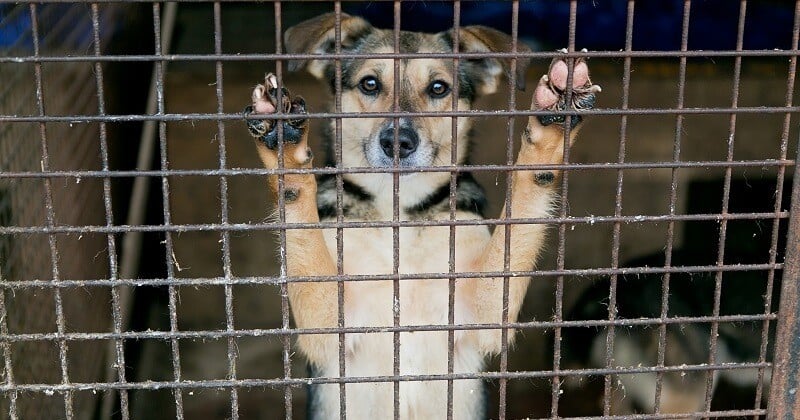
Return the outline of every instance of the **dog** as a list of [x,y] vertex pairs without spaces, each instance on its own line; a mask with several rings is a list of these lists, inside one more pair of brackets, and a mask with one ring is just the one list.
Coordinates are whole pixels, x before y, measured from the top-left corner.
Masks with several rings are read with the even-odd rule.
[[[659,325],[635,326],[616,326],[610,367],[631,368],[658,366],[660,345],[664,346],[663,363],[669,368],[707,364],[711,355],[710,340],[712,331],[711,322],[671,322],[661,329]],[[720,197],[727,193],[729,200],[727,211],[732,214],[773,212],[777,179],[764,176],[760,178],[735,177],[727,181],[727,191],[723,180],[693,180],[686,187],[686,215],[722,213]],[[779,224],[773,233],[772,220],[727,220],[724,260],[725,265],[762,264],[771,257],[781,262],[786,244],[787,225]],[[767,311],[777,313],[780,299],[780,282],[775,280],[769,290],[769,272],[758,270],[721,272],[718,309],[721,316],[742,315],[762,315]],[[764,320],[718,323],[715,364],[758,363],[763,349],[766,362],[771,362],[775,337],[775,322],[770,322],[764,338]],[[713,316],[718,272],[671,272],[668,284],[667,318]],[[769,394],[772,368],[763,368],[761,378],[757,369],[722,369],[711,372],[712,410],[732,410],[752,408],[756,403],[756,390],[761,379],[761,404],[766,403]],[[663,274],[638,274],[624,273],[617,276],[615,317],[619,320],[660,319],[662,310]],[[705,411],[709,370],[681,370],[663,373],[658,410],[664,414],[689,414]],[[561,362],[565,369],[607,368],[606,328],[570,327],[561,329]],[[671,251],[670,266],[675,267],[715,266],[718,259],[720,224],[712,220],[683,224],[682,243]],[[655,413],[656,373],[614,375],[610,398],[612,414]],[[609,317],[610,282],[608,278],[599,278],[579,294],[576,301],[567,308],[565,319],[571,321],[603,320]],[[665,267],[667,261],[663,251],[625,261],[621,267]],[[565,397],[586,400],[591,384],[574,376],[567,376]],[[782,203],[790,202],[792,192],[785,189]],[[601,409],[599,403],[591,414],[597,413]],[[769,293],[772,297],[768,307],[766,297]]]
[[[713,402],[717,409],[751,409],[755,403],[755,390],[760,378],[763,386],[760,403],[765,403],[770,391],[771,368],[766,368],[761,379],[756,369],[688,370],[667,371],[662,374],[659,408],[662,414],[680,414],[695,418],[693,413],[706,411],[706,389],[710,375]],[[657,325],[621,327],[615,329],[611,367],[640,368],[658,365],[659,345],[664,347],[664,366],[675,368],[708,364],[710,357],[711,323],[666,324],[662,343],[661,330]],[[677,272],[670,275],[667,317],[709,317],[713,315],[716,276],[714,272],[684,273]],[[657,319],[661,317],[662,297],[662,274],[623,274],[617,280],[616,319]],[[721,285],[720,315],[756,315],[764,313],[764,301],[756,298],[767,294],[767,276],[766,272],[733,271],[724,273]],[[741,321],[736,323],[722,322],[718,324],[715,364],[758,363],[761,349],[763,321]],[[566,369],[605,368],[607,328],[572,327],[561,329],[562,364]],[[657,390],[656,373],[614,374],[611,401],[611,412],[616,415],[654,413]],[[597,279],[568,310],[565,319],[572,321],[608,319],[609,279]],[[716,256],[707,256],[695,250],[676,249],[671,253],[674,266],[700,266],[712,264]],[[660,253],[628,262],[627,267],[664,267],[664,254]],[[569,376],[565,383],[570,390],[579,392],[579,398],[585,399],[585,383]],[[768,332],[766,353],[768,363],[776,328],[773,321]],[[780,296],[779,282],[775,282],[772,291],[774,312]],[[715,253],[717,247],[709,246],[707,237],[702,244]],[[725,393],[715,392],[721,383],[726,385]],[[739,255],[727,255],[733,262],[740,262]],[[733,227],[730,232],[732,237],[737,229]],[[745,262],[754,263],[750,257]]]
[[[341,60],[341,112],[364,114],[363,118],[341,118],[341,168],[385,168],[388,172],[344,173],[341,211],[344,221],[392,221],[394,216],[393,175],[389,170],[396,165],[410,170],[399,175],[399,220],[404,221],[450,221],[450,173],[446,171],[412,171],[419,167],[449,167],[454,143],[457,148],[457,164],[468,162],[472,119],[459,116],[456,139],[452,139],[452,116],[408,117],[393,118],[369,117],[370,112],[392,112],[396,100],[400,112],[452,112],[455,100],[458,111],[469,111],[477,97],[494,93],[512,67],[510,58],[460,59],[456,70],[452,58],[424,58],[400,59],[398,75],[392,58],[345,58]],[[344,327],[367,327],[377,332],[345,334],[345,377],[394,376],[394,333],[378,331],[394,325],[394,308],[398,309],[400,326],[448,326],[449,281],[444,279],[400,280],[398,301],[394,301],[393,280],[344,282]],[[516,165],[557,164],[563,162],[566,126],[571,145],[580,127],[580,110],[592,108],[600,87],[591,83],[586,61],[575,58],[571,79],[565,59],[555,59],[536,87],[531,109],[567,111],[528,118]],[[245,118],[260,158],[267,169],[285,168],[307,169],[313,166],[305,101],[294,95],[271,74],[252,91],[252,104],[245,109]],[[283,176],[285,219],[287,223],[313,223],[338,220],[336,178],[295,172]],[[510,36],[488,27],[470,26],[434,34],[402,31],[399,37],[400,53],[452,53],[457,45],[458,52],[511,52]],[[337,229],[287,229],[285,233],[287,276],[337,276]],[[392,275],[394,268],[392,227],[343,229],[342,260],[344,275]],[[412,226],[399,228],[399,274],[445,273],[449,271],[449,226]],[[455,267],[457,272],[503,272],[506,228],[469,224],[455,228]],[[503,277],[497,278],[460,278],[455,281],[455,324],[500,324],[503,319]],[[448,334],[447,330],[404,332],[399,333],[399,375],[444,375],[448,373]],[[298,329],[338,327],[337,282],[289,282],[287,288],[294,321]],[[542,218],[550,214],[559,170],[513,171],[510,213],[512,218]],[[398,408],[402,419],[446,418],[448,402],[447,380],[400,381]],[[501,351],[501,329],[454,330],[453,373],[474,375],[482,370],[486,358]],[[354,419],[383,418],[394,411],[394,384],[389,380],[346,384],[346,415]],[[326,14],[291,27],[284,34],[287,53],[322,54],[335,52],[335,14]],[[373,27],[363,18],[340,14],[340,36],[342,53],[393,53],[394,32]],[[300,334],[296,345],[309,362],[313,377],[340,378],[338,334]],[[510,271],[532,270],[545,238],[544,224],[511,224]],[[486,415],[480,379],[453,380],[453,419],[476,419]],[[483,190],[468,172],[459,172],[455,195],[456,220],[481,220],[486,202]],[[310,417],[317,420],[339,417],[339,384],[314,384],[310,388]],[[291,61],[289,70],[304,69],[335,88],[336,70],[333,60],[313,59]],[[508,282],[507,321],[516,321],[530,279],[512,277]],[[529,58],[516,58],[516,86],[523,90]],[[278,194],[278,176],[267,177],[271,193]],[[262,118],[279,111],[286,115],[286,119]],[[325,135],[331,139],[336,124],[331,121]],[[520,43],[517,52],[530,51]],[[399,77],[399,90],[395,91],[395,77]]]

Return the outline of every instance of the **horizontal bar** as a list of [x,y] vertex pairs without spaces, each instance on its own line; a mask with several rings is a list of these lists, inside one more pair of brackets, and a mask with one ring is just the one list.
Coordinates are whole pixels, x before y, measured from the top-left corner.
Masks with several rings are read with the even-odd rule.
[[740,51],[728,50],[707,51],[701,50],[680,51],[676,50],[668,51],[645,50],[639,51],[581,51],[569,52],[551,51],[511,52],[470,52],[448,53],[355,53],[327,54],[289,53],[276,54],[272,53],[248,54],[181,54],[159,55],[148,54],[136,55],[110,55],[100,56],[70,55],[10,56],[0,57],[0,63],[82,62],[218,62],[309,60],[327,60],[325,61],[356,59],[438,59],[517,58],[550,59],[555,57],[574,58],[580,57],[589,58],[675,58],[688,57],[693,58],[736,57],[791,57],[800,55],[800,51],[773,49],[771,50],[744,50]]
[[135,340],[151,339],[162,340],[185,339],[213,339],[275,336],[290,336],[328,334],[369,334],[403,332],[461,331],[507,329],[595,328],[612,326],[629,327],[639,326],[680,325],[712,323],[734,323],[773,320],[778,319],[775,313],[765,314],[713,316],[659,318],[616,319],[612,320],[539,321],[517,322],[502,324],[460,324],[412,325],[377,327],[348,327],[276,329],[208,330],[180,331],[149,331],[106,332],[90,333],[86,332],[48,333],[28,333],[0,335],[0,342],[61,341],[118,340],[122,339]]
[[278,231],[290,229],[327,229],[340,228],[347,229],[370,228],[395,228],[449,226],[500,226],[522,224],[566,224],[627,223],[683,221],[761,220],[784,219],[789,217],[789,211],[781,212],[710,214],[609,216],[582,216],[498,219],[414,220],[386,221],[327,221],[312,223],[290,223],[272,222],[268,223],[200,224],[138,225],[93,225],[77,226],[71,225],[47,226],[0,226],[0,235],[23,234],[66,234],[148,232],[237,232],[260,231]]
[[[303,114],[306,119],[359,118],[405,118],[428,117],[461,117],[465,118],[486,117],[521,117],[555,115],[611,115],[615,116],[630,115],[692,115],[715,114],[780,114],[800,112],[800,106],[763,106],[761,107],[733,107],[673,108],[630,108],[626,109],[606,108],[583,109],[577,112],[572,111],[520,110],[511,111],[503,110],[438,111],[432,112],[367,112],[363,113],[345,112],[324,112]],[[243,121],[244,117],[242,113],[230,114],[189,113],[185,114],[81,115],[33,116],[0,115],[0,123],[37,123],[44,122],[73,124],[103,122],[111,123],[151,121],[168,122],[193,121]],[[276,113],[272,114],[251,114],[249,118],[276,120],[297,117],[292,114]],[[243,97],[243,106],[248,99]]]
[[[558,416],[558,420],[593,420],[597,419],[610,420],[650,420],[698,418],[719,418],[724,417],[741,418],[753,416],[762,416],[766,414],[766,409],[747,409],[745,410],[710,411],[706,412],[695,412],[672,414],[633,414],[600,416],[568,417]],[[538,420],[538,419],[530,417],[525,420]],[[552,419],[552,417],[545,417],[540,420]]]
[[399,280],[403,281],[460,278],[533,277],[564,276],[581,276],[586,277],[616,275],[638,275],[671,273],[734,272],[778,270],[783,269],[783,263],[750,264],[691,266],[599,268],[523,271],[497,271],[477,272],[386,274],[322,276],[262,277],[168,278],[146,279],[94,279],[78,280],[60,279],[55,282],[48,280],[25,280],[0,282],[0,289],[12,290],[30,288],[46,289],[51,288],[93,287],[123,286],[148,287],[173,285],[178,286],[264,285],[279,285],[287,283],[314,282]]
[[547,371],[533,371],[493,372],[387,376],[372,376],[368,377],[354,376],[339,378],[332,377],[304,378],[213,380],[199,380],[98,383],[34,384],[0,384],[0,392],[47,392],[128,390],[197,389],[219,389],[242,388],[301,386],[321,384],[408,382],[476,379],[527,379],[572,376],[594,376],[667,372],[702,372],[768,368],[773,365],[766,363],[759,363],[680,365],[681,366],[606,368]]
[[362,173],[390,174],[397,173],[405,174],[433,172],[448,172],[452,173],[471,172],[546,170],[607,170],[630,169],[665,169],[701,167],[706,168],[779,167],[790,167],[795,165],[795,160],[767,159],[765,160],[716,161],[647,162],[597,163],[567,163],[563,164],[505,165],[497,164],[483,165],[433,166],[399,167],[362,167],[340,168],[331,167],[270,169],[256,168],[208,169],[132,170],[114,170],[110,171],[92,170],[26,172],[0,172],[0,179],[33,178],[123,178],[128,177],[203,176],[216,177],[277,175],[282,174],[315,174],[320,175]]

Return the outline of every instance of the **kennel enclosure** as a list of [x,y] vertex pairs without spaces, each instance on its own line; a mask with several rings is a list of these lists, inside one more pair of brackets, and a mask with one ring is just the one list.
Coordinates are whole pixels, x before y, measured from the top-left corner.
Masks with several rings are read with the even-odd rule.
[[[492,418],[613,416],[620,375],[655,376],[654,411],[630,414],[631,418],[675,418],[662,410],[660,397],[666,376],[683,373],[703,374],[705,399],[697,417],[800,417],[796,381],[800,376],[798,282],[800,278],[800,184],[798,177],[797,68],[800,2],[674,0],[665,12],[643,1],[617,1],[613,6],[574,1],[488,3],[480,10],[470,1],[421,6],[415,2],[375,2],[369,7],[352,2],[74,2],[0,3],[0,347],[3,363],[0,408],[3,418],[249,418],[302,417],[307,383],[336,383],[369,382],[454,381],[472,376],[459,374],[375,377],[310,378],[291,343],[300,334],[351,334],[380,332],[343,324],[328,330],[298,330],[291,323],[285,289],[290,281],[333,281],[340,285],[340,306],[347,282],[381,280],[395,283],[433,278],[453,284],[460,277],[534,278],[520,322],[482,325],[394,326],[381,333],[492,328],[518,334],[515,348],[506,347],[485,372],[473,376],[487,380]],[[532,58],[527,84],[532,87],[553,57],[589,57],[594,81],[605,88],[595,110],[585,111],[586,125],[562,167],[561,196],[552,219],[520,220],[500,214],[510,171],[526,169],[513,166],[513,150],[528,115],[529,94],[507,89],[478,103],[475,111],[432,114],[387,111],[382,118],[425,117],[476,118],[479,132],[499,137],[498,144],[476,144],[470,166],[413,168],[414,171],[449,171],[453,194],[459,172],[472,171],[486,188],[491,204],[482,223],[501,230],[510,223],[550,223],[547,253],[534,272],[466,273],[450,272],[382,275],[340,275],[319,279],[287,278],[281,246],[285,229],[316,228],[344,229],[389,229],[398,241],[399,229],[416,225],[447,226],[452,235],[468,221],[452,219],[427,221],[380,220],[296,226],[274,219],[266,190],[264,171],[253,155],[241,112],[253,85],[269,70],[309,101],[313,133],[326,120],[365,117],[336,109],[337,82],[332,95],[307,75],[288,73],[288,61],[321,57],[286,52],[280,34],[295,23],[327,11],[362,14],[399,35],[401,29],[438,31],[478,23],[490,24],[535,47],[532,53],[507,52],[419,55],[396,52],[379,56],[397,61],[430,58],[456,60]],[[668,327],[704,325],[711,358],[682,366],[666,363]],[[630,276],[653,278],[658,292],[656,314],[640,319],[618,318],[616,306]],[[569,330],[599,330],[605,345],[603,366],[567,366],[560,340]],[[653,365],[623,366],[612,357],[616,337],[638,327],[658,332]],[[710,280],[709,313],[673,316],[669,300],[682,278]],[[718,333],[728,328],[755,330],[757,358],[730,363],[716,361]],[[727,279],[750,272],[765,294],[752,296],[760,311],[725,313]],[[591,281],[608,284],[607,314],[601,319],[570,319],[570,307]],[[740,371],[756,378],[753,389],[724,388],[747,404],[724,406],[713,379],[717,371]],[[602,18],[621,24],[612,41],[591,40]],[[374,169],[324,166],[318,158],[313,173],[342,176]],[[717,38],[704,39],[713,6],[723,17]],[[697,263],[682,263],[679,250],[711,252]],[[658,265],[629,265],[651,253],[663,256]],[[437,27],[420,27],[419,14],[440,18]],[[332,62],[355,58],[338,44]],[[644,25],[664,28],[658,46]],[[658,26],[653,18],[657,11],[673,18]],[[598,406],[575,402],[585,396],[597,397]],[[565,384],[576,377],[584,381],[576,391]],[[413,169],[387,168],[396,178]]]

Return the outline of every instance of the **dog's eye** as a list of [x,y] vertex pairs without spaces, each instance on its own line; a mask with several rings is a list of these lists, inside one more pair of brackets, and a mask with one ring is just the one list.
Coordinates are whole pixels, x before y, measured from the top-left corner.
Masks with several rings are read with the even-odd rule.
[[441,98],[445,96],[450,92],[450,88],[448,84],[442,81],[434,81],[429,85],[428,92],[431,97],[436,98]]
[[380,82],[373,76],[367,76],[362,78],[358,85],[361,92],[367,95],[376,95],[380,90]]

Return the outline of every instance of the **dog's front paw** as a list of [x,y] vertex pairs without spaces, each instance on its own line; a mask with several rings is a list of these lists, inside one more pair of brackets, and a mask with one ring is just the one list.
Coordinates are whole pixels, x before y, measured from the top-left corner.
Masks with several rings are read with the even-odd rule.
[[[548,73],[541,78],[533,96],[532,110],[568,111],[573,110],[577,111],[594,108],[595,95],[601,91],[600,86],[592,84],[589,75],[589,69],[585,60],[581,58],[575,60],[570,88],[571,92],[570,104],[567,103],[568,79],[569,70],[566,61],[560,58],[555,58],[551,64]],[[567,121],[567,114],[545,115],[538,116],[539,123],[543,126],[557,125],[564,127]],[[579,113],[570,114],[570,128],[574,128],[583,120]]]
[[[299,96],[293,98],[288,89],[281,87],[280,104],[279,103],[277,78],[271,73],[265,77],[265,82],[256,86],[252,93],[252,105],[246,107],[244,113],[246,124],[251,135],[265,144],[267,148],[274,150],[278,148],[279,134],[278,126],[282,126],[282,137],[285,144],[297,144],[302,141],[307,127],[306,106],[304,99]],[[289,114],[296,118],[286,120],[278,119],[263,119],[251,118],[252,114],[274,114],[280,110],[282,113]]]
[[[561,58],[555,58],[551,64],[547,74],[542,76],[533,94],[531,107],[532,111],[559,111],[558,114],[531,116],[523,135],[523,145],[517,162],[524,164],[551,164],[564,162],[564,147],[571,147],[576,137],[578,126],[582,120],[580,111],[593,108],[596,96],[601,90],[599,86],[592,84],[587,63],[582,58],[575,59],[571,80],[568,81],[569,71],[567,62]],[[534,180],[537,185],[543,186],[552,184],[560,171],[534,171]],[[564,136],[568,121],[570,130],[566,144]]]

